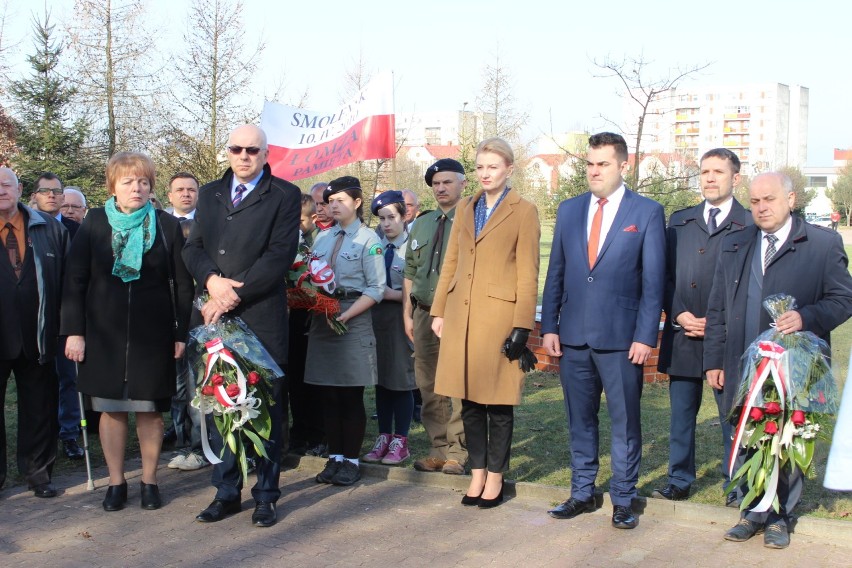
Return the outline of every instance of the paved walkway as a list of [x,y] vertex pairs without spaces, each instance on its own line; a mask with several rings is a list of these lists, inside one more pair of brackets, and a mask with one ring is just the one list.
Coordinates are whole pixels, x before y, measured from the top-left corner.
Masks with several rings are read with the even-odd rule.
[[[460,506],[460,488],[467,484],[464,478],[371,466],[364,480],[349,489],[317,484],[312,480],[323,460],[307,459],[296,469],[287,469],[282,475],[278,525],[268,529],[255,528],[249,523],[253,504],[246,491],[242,513],[215,524],[194,523],[193,517],[211,501],[210,468],[188,473],[161,468],[160,485],[165,507],[158,511],[142,511],[138,505],[139,461],[129,460],[130,503],[126,510],[108,514],[101,509],[106,482],[104,469],[96,472],[95,491],[87,491],[84,473],[66,474],[55,479],[60,495],[54,499],[36,499],[21,486],[0,491],[0,565],[45,567],[134,566],[240,566],[413,566],[448,567],[463,566],[673,566],[830,567],[852,566],[852,540],[842,525],[824,524],[821,529],[793,535],[792,547],[781,552],[763,548],[761,536],[741,545],[722,540],[722,532],[737,519],[735,510],[704,506],[680,507],[691,514],[674,515],[671,503],[649,503],[636,530],[617,530],[610,526],[610,506],[569,521],[556,521],[544,514],[554,496],[538,486],[519,484],[507,502],[491,511]],[[841,527],[832,539],[831,526]]]

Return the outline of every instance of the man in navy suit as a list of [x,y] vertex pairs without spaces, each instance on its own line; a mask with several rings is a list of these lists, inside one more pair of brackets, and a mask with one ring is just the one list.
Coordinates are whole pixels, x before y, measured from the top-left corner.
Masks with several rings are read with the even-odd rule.
[[628,157],[626,141],[618,134],[602,133],[590,136],[586,163],[590,192],[560,203],[542,304],[543,345],[550,356],[562,357],[560,371],[571,442],[572,497],[548,513],[555,518],[566,519],[595,509],[595,481],[599,467],[598,444],[598,415],[601,393],[605,392],[612,428],[610,496],[613,504],[612,526],[630,530],[639,524],[630,505],[636,495],[641,453],[640,399],[643,381],[643,366],[657,342],[664,289],[665,267],[665,219],[662,205],[626,189],[623,179]]
[[[740,181],[740,160],[736,154],[725,148],[716,148],[705,153],[700,160],[700,183],[704,200],[698,205],[672,213],[667,230],[667,272],[664,308],[667,316],[660,348],[658,371],[669,374],[670,414],[668,485],[654,491],[651,497],[672,500],[688,499],[691,485],[696,480],[695,450],[696,418],[701,405],[704,387],[703,344],[707,305],[721,241],[727,235],[752,224],[751,214],[733,197],[733,189]],[[726,415],[722,414],[721,391],[715,391],[720,417],[724,456],[730,455],[731,428]],[[730,492],[725,503],[730,506],[735,504],[737,494]],[[722,459],[722,470],[728,484],[726,459]]]
[[[741,378],[741,357],[749,345],[772,324],[769,313],[762,306],[763,299],[781,293],[795,297],[797,308],[783,313],[775,322],[775,330],[784,334],[807,330],[830,342],[831,331],[852,316],[852,279],[848,271],[848,260],[839,234],[826,228],[814,226],[791,214],[796,199],[790,178],[780,173],[766,173],[753,178],[749,190],[750,206],[755,225],[729,235],[722,241],[707,309],[704,346],[704,365],[709,386],[723,392],[723,412],[728,416],[737,402],[735,398]],[[778,487],[779,511],[760,512],[752,510],[762,495],[744,510],[738,523],[724,534],[725,540],[742,542],[764,529],[764,545],[769,548],[786,548],[789,544],[788,524],[803,490],[803,473],[797,466],[781,467]],[[748,458],[748,452],[740,447],[734,471]],[[740,488],[738,497],[741,502],[744,494]]]

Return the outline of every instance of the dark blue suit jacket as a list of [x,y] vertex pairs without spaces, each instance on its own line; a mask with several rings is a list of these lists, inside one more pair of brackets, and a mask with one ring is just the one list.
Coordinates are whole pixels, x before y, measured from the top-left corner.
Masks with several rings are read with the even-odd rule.
[[593,268],[589,269],[587,247],[587,223],[591,192],[565,201],[559,206],[543,299],[541,320],[543,333],[558,333],[562,344],[572,346],[585,346],[602,350],[628,350],[634,341],[656,347],[663,299],[665,276],[665,220],[663,207],[658,203],[627,189]]

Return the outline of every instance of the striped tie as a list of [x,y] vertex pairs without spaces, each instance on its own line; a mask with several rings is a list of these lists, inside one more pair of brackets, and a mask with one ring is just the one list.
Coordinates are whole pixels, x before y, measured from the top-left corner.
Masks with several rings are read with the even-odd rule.
[[239,184],[235,189],[235,193],[231,203],[235,209],[241,202],[243,197],[243,193],[247,190],[244,184]]
[[764,258],[764,272],[768,265],[776,253],[776,242],[778,241],[778,237],[773,234],[768,234],[764,237],[767,241],[767,247],[765,251]]

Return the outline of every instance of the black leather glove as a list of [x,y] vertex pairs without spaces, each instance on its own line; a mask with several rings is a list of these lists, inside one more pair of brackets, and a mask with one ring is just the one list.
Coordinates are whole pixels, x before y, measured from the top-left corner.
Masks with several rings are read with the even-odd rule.
[[520,328],[513,328],[511,335],[507,338],[503,348],[503,351],[511,362],[512,361],[518,360],[521,356],[525,347],[531,330]]
[[527,347],[525,347],[521,356],[519,360],[519,366],[522,371],[526,373],[531,371],[535,369],[535,366],[538,362],[537,358],[533,352]]

